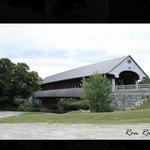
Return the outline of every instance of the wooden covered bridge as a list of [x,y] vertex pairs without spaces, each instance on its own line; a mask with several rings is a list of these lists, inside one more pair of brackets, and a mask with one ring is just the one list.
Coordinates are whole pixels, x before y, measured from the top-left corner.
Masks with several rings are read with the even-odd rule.
[[[144,78],[148,77],[146,73],[141,68],[130,55],[126,56],[101,62],[81,67],[67,71],[50,76],[44,79],[43,83],[41,85],[42,90],[34,93],[34,102],[36,102],[45,107],[49,106],[50,107],[56,105],[60,98],[70,97],[71,98],[80,98],[82,94],[81,81],[83,77],[87,78],[95,72],[106,74],[107,78],[111,81],[112,85],[112,93],[115,95],[120,95],[117,93],[124,93],[128,94],[124,91],[134,91],[134,92],[143,89],[149,90],[150,85],[140,85],[139,86],[138,81],[143,79]],[[119,99],[118,97],[117,102],[118,104]]]

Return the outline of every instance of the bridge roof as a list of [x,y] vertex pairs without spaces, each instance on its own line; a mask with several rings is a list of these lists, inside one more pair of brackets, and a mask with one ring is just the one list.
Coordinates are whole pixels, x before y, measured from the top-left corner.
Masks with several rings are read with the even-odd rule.
[[64,80],[76,78],[83,77],[91,75],[95,72],[102,73],[108,73],[118,66],[121,62],[122,62],[127,58],[132,56],[129,55],[127,56],[125,56],[114,59],[109,60],[100,62],[98,63],[92,64],[85,66],[83,66],[78,68],[63,72],[50,76],[46,77],[43,82],[43,84],[46,83],[54,82]]

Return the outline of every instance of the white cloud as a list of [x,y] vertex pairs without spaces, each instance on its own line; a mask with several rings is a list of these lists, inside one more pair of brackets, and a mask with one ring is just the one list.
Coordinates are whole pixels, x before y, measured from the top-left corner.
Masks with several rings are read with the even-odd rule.
[[150,68],[149,70],[150,58],[149,60],[150,52],[149,53],[150,45],[149,43],[150,39],[150,24],[32,24],[0,24],[0,57],[8,57],[16,62],[20,61],[28,64],[32,70],[38,71],[39,75],[43,77],[63,71],[84,65],[125,55],[131,54],[139,64],[144,69],[146,73],[150,75]]

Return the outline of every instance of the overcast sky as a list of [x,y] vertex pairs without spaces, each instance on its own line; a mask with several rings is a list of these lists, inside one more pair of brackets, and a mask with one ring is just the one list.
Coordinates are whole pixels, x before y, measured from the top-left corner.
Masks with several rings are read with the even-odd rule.
[[4,24],[0,24],[0,58],[7,58],[11,59],[15,63],[19,62],[23,62],[28,64],[31,70],[37,71],[39,75],[43,78],[47,76],[78,67],[109,59],[111,59],[126,55],[131,55],[135,60],[143,69],[150,76],[150,24],[56,24]]

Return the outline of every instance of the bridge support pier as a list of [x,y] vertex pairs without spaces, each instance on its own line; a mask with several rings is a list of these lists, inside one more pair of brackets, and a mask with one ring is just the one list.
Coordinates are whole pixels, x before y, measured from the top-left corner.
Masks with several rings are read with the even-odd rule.
[[115,90],[115,78],[112,78],[112,92],[116,91]]
[[136,79],[135,84],[136,89],[138,89],[138,79],[137,81]]

